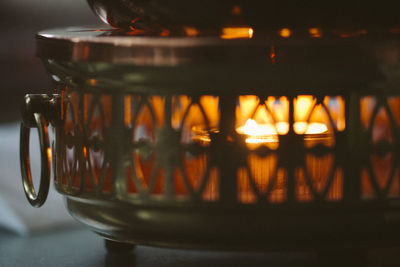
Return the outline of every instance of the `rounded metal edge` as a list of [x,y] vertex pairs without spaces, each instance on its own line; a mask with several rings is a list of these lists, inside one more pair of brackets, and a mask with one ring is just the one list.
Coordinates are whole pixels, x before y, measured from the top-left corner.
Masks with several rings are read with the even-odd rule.
[[66,197],[67,209],[75,219],[88,226],[96,233],[108,239],[119,242],[153,246],[192,249],[241,250],[282,250],[311,249],[335,247],[385,246],[399,243],[400,232],[398,230],[399,220],[390,221],[386,217],[387,210],[378,210],[337,213],[300,214],[296,216],[286,213],[276,214],[269,216],[264,212],[255,210],[248,214],[243,214],[237,210],[211,209],[203,210],[191,209],[191,210],[167,208],[142,208],[133,206],[119,205],[108,207],[94,204],[82,203],[77,199]]
[[[98,62],[147,66],[172,66],[212,62],[212,63],[225,62],[226,58],[220,55],[221,50],[250,47],[264,47],[265,43],[248,39],[225,40],[218,37],[187,37],[183,36],[163,37],[157,35],[151,36],[103,36],[104,32],[112,30],[108,28],[103,29],[77,28],[70,27],[62,29],[52,29],[40,32],[36,35],[37,43],[37,55],[42,58],[47,59],[55,59],[76,62]],[[206,52],[210,57],[203,57]]]
[[65,28],[42,31],[37,34],[37,55],[43,59],[53,59],[74,62],[97,62],[138,66],[172,66],[201,64],[244,65],[261,64],[268,66],[297,63],[302,63],[308,65],[317,65],[325,61],[329,63],[341,63],[345,64],[359,61],[360,66],[365,62],[365,58],[375,60],[376,56],[373,50],[389,44],[398,47],[400,40],[396,35],[392,38],[368,36],[347,39],[335,38],[309,39],[305,38],[279,38],[261,34],[250,39],[222,39],[219,35],[194,37],[176,36],[162,37],[157,35],[151,36],[110,36],[104,33],[112,30],[108,28],[103,29],[89,28]]

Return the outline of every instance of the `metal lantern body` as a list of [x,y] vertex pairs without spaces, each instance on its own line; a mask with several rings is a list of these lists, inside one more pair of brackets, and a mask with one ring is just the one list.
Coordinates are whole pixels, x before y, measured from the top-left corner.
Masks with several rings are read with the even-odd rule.
[[[291,32],[291,38],[276,32],[256,35],[244,37],[222,35],[205,37],[115,36],[108,30],[70,29],[47,31],[38,34],[38,56],[42,58],[54,82],[57,96],[52,101],[47,97],[39,98],[29,114],[39,114],[53,125],[55,137],[52,153],[55,188],[66,198],[66,206],[72,216],[106,238],[120,242],[179,247],[242,249],[308,248],[344,244],[349,246],[391,243],[399,241],[399,140],[400,106],[398,69],[400,57],[399,42],[395,34],[387,32],[379,36],[347,31],[347,35],[318,37],[309,32]],[[270,132],[258,134],[245,131],[246,124],[255,124]],[[36,126],[27,122],[33,118],[25,115],[25,127]],[[312,132],[313,126],[322,125],[326,128]]]

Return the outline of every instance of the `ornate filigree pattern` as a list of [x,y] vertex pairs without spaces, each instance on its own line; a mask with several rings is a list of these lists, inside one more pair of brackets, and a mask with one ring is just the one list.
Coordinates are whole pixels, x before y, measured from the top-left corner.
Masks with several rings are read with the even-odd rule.
[[399,129],[400,103],[400,97],[380,98],[369,96],[364,96],[361,101],[363,135],[368,151],[363,159],[361,178],[363,186],[362,197],[368,199],[375,199],[396,198],[400,197],[399,153],[400,135]]
[[77,95],[70,95],[65,99],[64,106],[65,123],[62,132],[63,137],[61,141],[61,148],[59,160],[57,167],[56,183],[71,192],[79,189],[80,180],[81,172],[80,174],[82,160],[80,156],[80,150],[82,142],[80,140],[82,136],[80,131],[78,114],[77,109],[79,99]]
[[[72,92],[65,97],[65,101],[63,105],[64,123],[64,127],[60,130],[62,137],[57,137],[60,142],[61,150],[60,163],[56,170],[56,187],[74,194],[86,192],[95,192],[96,194],[111,193],[110,151],[113,147],[107,147],[107,139],[110,127],[111,96],[97,94],[83,94],[76,92]],[[81,110],[84,112],[77,112]]]
[[[65,94],[63,108],[64,127],[58,131],[58,144],[62,149],[58,150],[56,165],[56,187],[67,194],[92,194],[136,201],[155,201],[162,199],[168,203],[187,201],[192,203],[221,202],[234,199],[230,204],[251,204],[306,203],[347,201],[346,191],[354,193],[350,199],[360,201],[367,199],[386,199],[400,196],[399,158],[398,151],[399,145],[400,99],[395,97],[379,98],[361,97],[358,113],[360,126],[357,131],[349,131],[347,125],[355,122],[349,121],[348,97],[295,96],[291,97],[251,96],[230,97],[234,104],[217,96],[156,95],[114,93],[106,94],[93,91],[72,91]],[[239,125],[244,125],[248,119],[272,125],[273,138],[256,145],[244,134],[237,131]],[[314,122],[327,126],[322,132],[312,135],[307,130]],[[352,136],[363,149],[353,152]]]
[[177,196],[182,199],[188,198],[214,200],[216,199],[217,191],[209,184],[210,179],[216,184],[215,171],[210,170],[209,158],[205,149],[206,145],[196,142],[197,135],[192,130],[196,127],[195,131],[206,132],[211,129],[210,120],[201,102],[201,98],[195,99],[186,96],[160,97],[125,96],[125,118],[130,118],[124,122],[130,131],[132,146],[132,156],[127,167],[128,187],[128,193],[132,198],[137,195],[141,198],[146,198],[156,195],[161,195],[173,199]]

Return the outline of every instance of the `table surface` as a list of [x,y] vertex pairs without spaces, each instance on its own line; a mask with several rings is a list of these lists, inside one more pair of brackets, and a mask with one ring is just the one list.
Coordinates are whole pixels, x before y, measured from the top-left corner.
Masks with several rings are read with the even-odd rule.
[[0,266],[133,266],[188,266],[192,267],[203,266],[306,266],[350,266],[387,266],[400,266],[400,248],[373,249],[363,253],[351,251],[337,253],[332,251],[324,254],[318,254],[314,252],[275,252],[255,253],[233,252],[203,251],[171,249],[137,246],[133,253],[117,254],[108,254],[105,249],[103,239],[85,228],[75,227],[74,228],[38,233],[28,237],[23,237],[4,232],[0,232]]

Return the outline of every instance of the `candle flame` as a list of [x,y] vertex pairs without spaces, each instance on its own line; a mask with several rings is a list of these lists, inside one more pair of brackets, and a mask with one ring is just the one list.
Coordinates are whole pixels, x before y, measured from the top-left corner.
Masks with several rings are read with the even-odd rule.
[[257,122],[251,119],[248,119],[243,129],[243,133],[247,135],[255,136],[264,135],[268,135],[275,134],[275,130],[271,124],[265,124],[261,125],[257,124]]
[[327,132],[328,130],[327,126],[325,124],[321,123],[313,122],[314,123],[301,122],[298,122],[294,123],[294,131],[298,134],[306,134],[310,135],[315,134],[322,134]]
[[[280,136],[286,135],[289,133],[300,135],[304,135],[304,140],[311,141],[320,142],[323,140],[332,140],[332,130],[343,131],[345,127],[344,114],[344,100],[339,97],[326,97],[321,105],[314,96],[306,95],[300,95],[293,99],[294,111],[293,118],[294,122],[289,122],[289,100],[285,97],[270,97],[261,100],[257,96],[251,95],[239,96],[239,103],[236,107],[236,118],[234,123],[236,132],[248,144],[256,144],[255,148],[262,144],[266,145],[272,149],[276,149],[279,145]],[[191,130],[190,140],[195,140],[206,145],[211,142],[211,132],[216,134],[219,130],[219,123],[220,118],[219,113],[218,98],[213,98],[207,95],[207,98],[201,98],[201,104],[208,119],[208,128],[204,121],[193,119],[190,124]],[[193,112],[189,112],[186,118],[203,118],[200,115],[202,111],[198,108]],[[182,112],[184,112],[190,101],[185,105],[179,105],[183,107]],[[332,125],[331,129],[328,125]]]
[[[275,125],[271,123],[267,123],[259,124],[253,119],[248,119],[244,126],[237,128],[237,132],[247,136],[245,142],[251,144],[259,144],[273,142],[278,142],[278,135],[286,134],[289,129],[289,123],[285,122],[277,122]],[[300,122],[295,122],[293,126],[295,133],[300,134],[305,134],[309,135],[322,134],[326,133],[329,130],[325,124],[313,122],[314,123]]]

